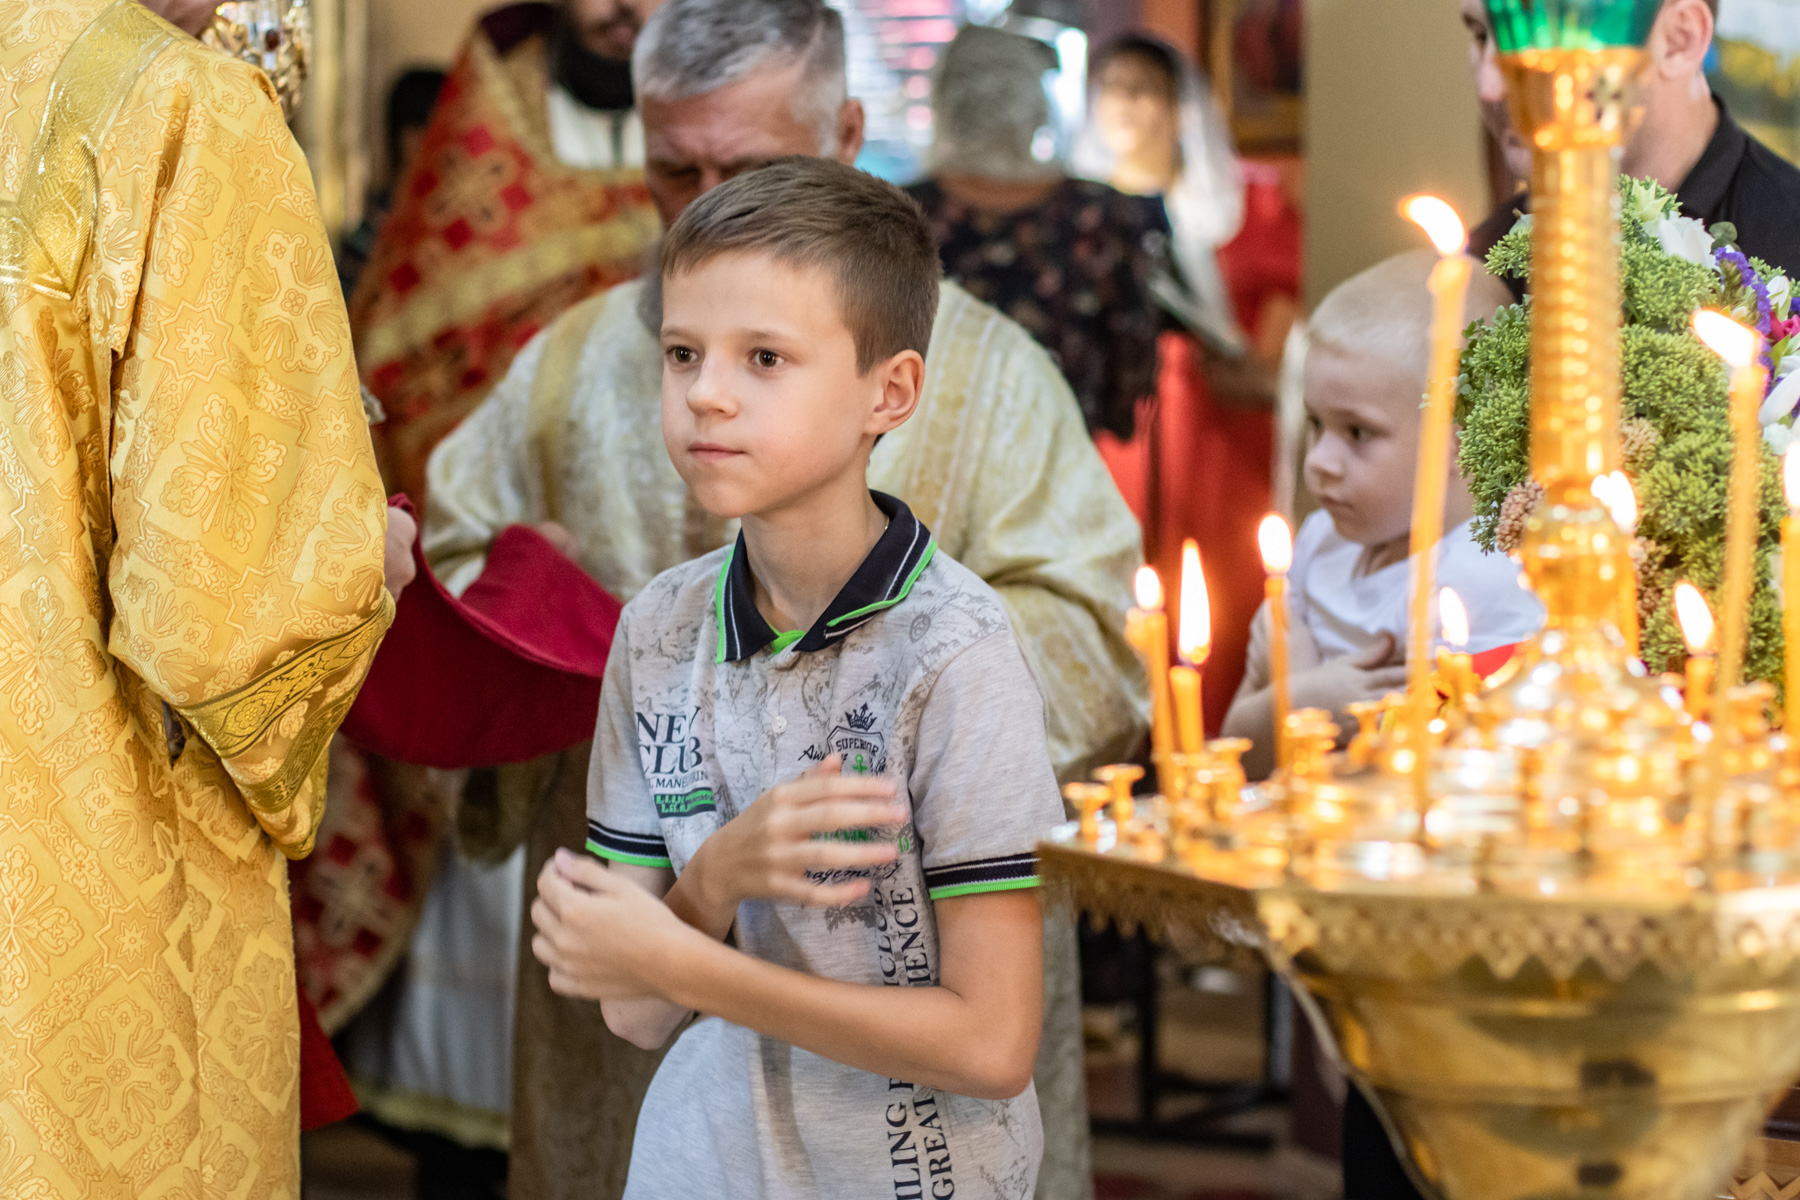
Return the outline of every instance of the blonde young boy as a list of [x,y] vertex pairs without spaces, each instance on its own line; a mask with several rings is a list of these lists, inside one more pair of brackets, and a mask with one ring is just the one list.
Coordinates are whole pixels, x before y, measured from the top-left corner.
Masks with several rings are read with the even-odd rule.
[[828,159],[778,159],[696,199],[663,244],[663,437],[677,469],[707,511],[743,522],[736,544],[660,575],[623,611],[605,678],[589,790],[589,850],[602,861],[561,851],[540,874],[533,947],[557,992],[597,999],[609,1028],[644,1048],[659,1046],[696,1012],[657,1071],[640,1114],[626,1188],[627,1199],[984,1197],[1027,1200],[1043,1145],[1031,1074],[1042,1015],[1042,939],[1033,846],[1063,813],[1046,747],[1042,704],[996,593],[944,553],[901,501],[868,490],[864,472],[876,438],[907,420],[917,404],[938,289],[938,253],[919,208],[898,189]]
[[[1355,701],[1376,699],[1404,684],[1411,522],[1421,400],[1426,383],[1431,302],[1426,282],[1437,255],[1423,250],[1390,258],[1339,285],[1320,303],[1309,325],[1304,389],[1309,443],[1304,465],[1305,482],[1320,504],[1296,533],[1290,581],[1289,688],[1292,706],[1331,710],[1344,736],[1356,728],[1345,707]],[[1469,611],[1472,653],[1518,641],[1540,627],[1543,609],[1521,585],[1517,566],[1503,555],[1483,553],[1470,537],[1472,502],[1451,456],[1443,537],[1438,550],[1437,583],[1455,588]],[[1254,777],[1271,769],[1273,729],[1266,604],[1254,621],[1246,674],[1224,722],[1224,733],[1254,740],[1245,765]],[[1465,319],[1486,318],[1512,299],[1502,283],[1477,269],[1469,291]]]

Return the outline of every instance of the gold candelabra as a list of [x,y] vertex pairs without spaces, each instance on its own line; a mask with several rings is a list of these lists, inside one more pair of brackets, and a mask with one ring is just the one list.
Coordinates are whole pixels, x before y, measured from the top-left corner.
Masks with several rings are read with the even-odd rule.
[[[1159,756],[1160,795],[1132,797],[1132,772],[1115,768],[1067,793],[1082,815],[1042,845],[1043,870],[1096,914],[1155,929],[1176,922],[1222,946],[1262,953],[1282,973],[1352,1079],[1372,1098],[1420,1185],[1453,1200],[1522,1200],[1556,1197],[1698,1200],[1721,1182],[1777,1097],[1800,1073],[1800,776],[1787,737],[1769,729],[1770,687],[1739,684],[1748,581],[1729,577],[1718,673],[1650,678],[1635,658],[1636,604],[1628,532],[1595,484],[1619,466],[1620,319],[1614,150],[1629,125],[1635,48],[1518,47],[1504,57],[1515,123],[1533,144],[1532,464],[1544,492],[1521,546],[1528,579],[1547,610],[1546,626],[1494,676],[1478,682],[1465,656],[1440,652],[1435,672],[1414,661],[1410,693],[1351,708],[1359,727],[1342,753],[1332,716],[1312,709],[1278,715],[1282,762],[1266,784],[1245,785],[1237,740]],[[1753,514],[1756,457],[1743,454],[1730,503]],[[1745,564],[1755,522],[1733,518],[1725,559]],[[1497,26],[1542,15],[1522,0],[1492,0]],[[1415,559],[1418,598],[1429,597],[1430,546]]]

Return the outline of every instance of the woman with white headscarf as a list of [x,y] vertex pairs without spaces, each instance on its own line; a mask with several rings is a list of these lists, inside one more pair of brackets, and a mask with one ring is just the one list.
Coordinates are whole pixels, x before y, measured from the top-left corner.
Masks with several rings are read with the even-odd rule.
[[1147,35],[1130,35],[1102,48],[1094,59],[1088,123],[1073,153],[1074,170],[1165,208],[1171,233],[1167,270],[1150,284],[1166,317],[1155,402],[1140,413],[1138,435],[1128,442],[1096,439],[1113,476],[1144,526],[1147,558],[1170,580],[1179,573],[1182,539],[1197,539],[1210,585],[1214,634],[1208,665],[1207,726],[1216,730],[1244,665],[1250,621],[1261,598],[1261,571],[1254,538],[1255,523],[1271,507],[1270,464],[1274,445],[1270,405],[1284,322],[1274,318],[1298,296],[1298,216],[1283,200],[1271,167],[1247,167],[1236,159],[1229,133],[1198,70],[1173,48]]
[[1172,231],[1171,256],[1175,272],[1162,274],[1152,283],[1158,299],[1169,312],[1216,351],[1239,355],[1245,346],[1216,258],[1217,249],[1237,234],[1245,214],[1244,187],[1228,131],[1201,73],[1190,61],[1163,42],[1145,35],[1129,35],[1110,44],[1095,58],[1090,99],[1090,119],[1075,148],[1072,165],[1076,174],[1106,182],[1126,193],[1162,196]]

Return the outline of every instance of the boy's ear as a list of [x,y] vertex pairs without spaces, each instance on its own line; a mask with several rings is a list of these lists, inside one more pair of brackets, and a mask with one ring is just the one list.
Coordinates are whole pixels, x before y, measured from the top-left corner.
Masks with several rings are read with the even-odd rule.
[[903,424],[915,411],[921,395],[925,368],[922,355],[911,349],[899,352],[874,368],[882,390],[864,431],[879,436]]

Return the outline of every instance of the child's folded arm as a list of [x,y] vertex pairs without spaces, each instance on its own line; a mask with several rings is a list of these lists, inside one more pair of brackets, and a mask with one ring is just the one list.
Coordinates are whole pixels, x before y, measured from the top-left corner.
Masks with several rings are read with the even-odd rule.
[[1032,890],[1011,890],[963,896],[935,902],[942,962],[939,987],[898,987],[851,984],[791,970],[727,947],[677,918],[664,904],[621,872],[570,856],[553,862],[540,882],[538,954],[551,968],[552,986],[560,993],[600,999],[611,1023],[618,998],[636,1006],[646,996],[659,997],[672,1013],[703,1012],[865,1071],[958,1094],[996,1100],[1015,1096],[1029,1084],[1042,1018],[1042,915]]

